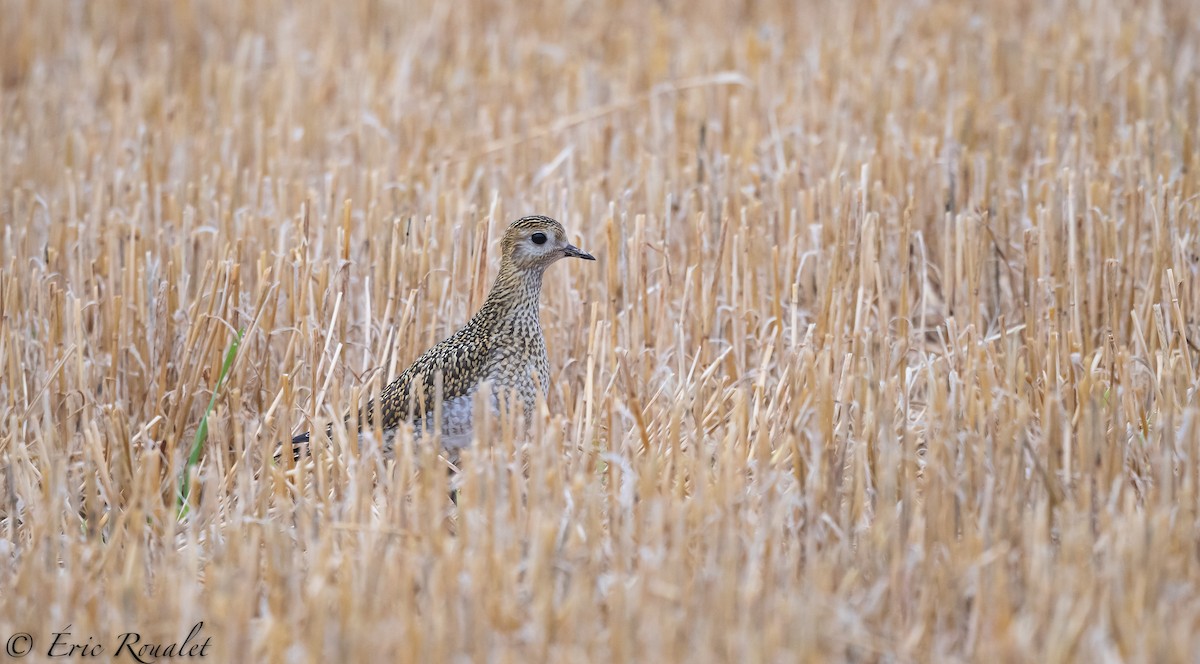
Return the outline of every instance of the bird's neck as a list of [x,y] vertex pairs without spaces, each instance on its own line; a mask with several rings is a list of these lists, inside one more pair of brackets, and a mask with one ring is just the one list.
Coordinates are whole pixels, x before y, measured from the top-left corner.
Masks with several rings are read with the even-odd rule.
[[504,261],[501,265],[500,271],[480,312],[496,322],[517,319],[537,325],[539,314],[539,299],[544,269],[538,268],[520,269],[508,261]]

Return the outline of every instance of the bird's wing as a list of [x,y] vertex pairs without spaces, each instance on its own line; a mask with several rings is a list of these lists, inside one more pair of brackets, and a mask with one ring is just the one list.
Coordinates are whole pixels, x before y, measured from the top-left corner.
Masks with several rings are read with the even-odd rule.
[[364,417],[359,418],[367,426],[374,426],[375,410],[381,411],[381,429],[386,430],[414,420],[423,406],[426,411],[432,412],[437,394],[437,374],[442,374],[442,402],[468,394],[484,376],[490,348],[488,335],[482,334],[468,326],[435,345],[419,358],[394,381],[384,388],[380,396],[381,406],[377,409],[373,401],[368,403]]

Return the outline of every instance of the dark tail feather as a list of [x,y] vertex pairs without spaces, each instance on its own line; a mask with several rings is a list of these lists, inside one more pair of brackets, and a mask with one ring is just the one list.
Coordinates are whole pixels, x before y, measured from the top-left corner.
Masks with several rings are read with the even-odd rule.
[[294,460],[298,462],[303,455],[309,453],[310,434],[308,431],[293,438],[292,441],[293,456]]
[[[308,452],[308,445],[310,441],[310,433],[306,432],[293,438],[291,442],[293,459],[297,462]],[[276,463],[280,462],[282,458],[283,450],[287,448],[285,443],[281,448],[280,452],[275,455],[274,459]]]

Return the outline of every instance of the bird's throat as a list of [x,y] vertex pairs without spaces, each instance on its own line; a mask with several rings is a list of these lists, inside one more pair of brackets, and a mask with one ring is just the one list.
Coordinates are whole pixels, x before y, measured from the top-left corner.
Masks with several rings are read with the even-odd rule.
[[506,262],[501,265],[501,269],[480,313],[486,313],[488,317],[497,322],[519,319],[523,322],[532,321],[536,326],[539,315],[539,300],[544,268],[540,267],[521,269],[510,263]]

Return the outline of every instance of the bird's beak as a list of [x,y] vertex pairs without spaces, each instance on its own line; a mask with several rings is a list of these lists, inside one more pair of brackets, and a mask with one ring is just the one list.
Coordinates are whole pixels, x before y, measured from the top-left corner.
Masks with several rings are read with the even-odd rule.
[[592,261],[596,260],[595,257],[588,253],[581,250],[573,245],[568,244],[563,250],[564,255],[568,257],[574,257]]

